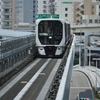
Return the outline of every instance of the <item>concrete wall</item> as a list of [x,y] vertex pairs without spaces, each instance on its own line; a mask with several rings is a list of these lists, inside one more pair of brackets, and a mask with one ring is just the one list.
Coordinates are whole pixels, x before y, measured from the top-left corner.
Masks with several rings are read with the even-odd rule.
[[75,50],[74,52],[75,48],[75,37],[74,37],[71,47],[67,60],[64,70],[64,71],[60,84],[58,92],[55,100],[70,100],[70,90],[71,80],[72,74],[73,64],[74,58],[74,54]]

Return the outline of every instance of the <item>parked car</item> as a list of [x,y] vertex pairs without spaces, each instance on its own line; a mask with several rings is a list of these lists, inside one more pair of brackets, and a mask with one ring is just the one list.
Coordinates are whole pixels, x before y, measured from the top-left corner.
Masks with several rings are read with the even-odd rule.
[[80,98],[80,100],[91,100],[88,98]]

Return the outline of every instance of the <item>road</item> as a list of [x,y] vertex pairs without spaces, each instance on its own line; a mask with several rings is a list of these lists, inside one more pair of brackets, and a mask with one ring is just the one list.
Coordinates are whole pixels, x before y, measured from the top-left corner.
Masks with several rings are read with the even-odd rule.
[[88,80],[88,79],[82,72],[73,70],[72,76],[71,87],[71,96],[70,94],[71,99],[69,100],[78,100],[78,98],[91,98],[89,99],[94,100],[94,96],[92,90],[92,89]]
[[[54,76],[59,65],[61,61],[61,59],[41,59],[39,58],[37,59],[30,64],[21,72],[16,76],[13,77],[12,80],[9,81],[5,86],[0,89],[0,100],[21,100],[19,99],[24,100],[36,100],[37,97],[39,97],[39,93],[42,94],[41,91],[41,90],[44,91],[48,91],[47,89],[49,89],[49,85],[50,85]],[[48,83],[50,84],[45,84],[47,80],[49,80]],[[41,87],[46,87],[46,89],[44,89]],[[48,76],[52,75],[51,76],[51,77]],[[42,92],[44,93],[46,92]]]

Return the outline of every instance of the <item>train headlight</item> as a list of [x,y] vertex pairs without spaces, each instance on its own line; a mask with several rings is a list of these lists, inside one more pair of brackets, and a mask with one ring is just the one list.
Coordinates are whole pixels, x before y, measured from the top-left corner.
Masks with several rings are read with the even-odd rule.
[[41,55],[45,55],[45,51],[43,47],[39,47],[38,50],[39,54]]
[[52,39],[51,35],[50,37],[49,35],[49,39]]
[[62,48],[61,47],[57,47],[57,49],[55,55],[61,55],[62,53]]

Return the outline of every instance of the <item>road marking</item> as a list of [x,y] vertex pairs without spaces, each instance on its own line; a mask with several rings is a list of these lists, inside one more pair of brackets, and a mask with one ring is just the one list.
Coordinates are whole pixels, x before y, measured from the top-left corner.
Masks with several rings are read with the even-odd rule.
[[43,70],[51,60],[51,58],[47,60],[43,65],[36,73],[29,81],[24,87],[13,100],[21,100],[25,93],[26,93],[33,83],[37,78]]
[[40,75],[47,75],[44,73],[40,73]]
[[25,84],[27,83],[27,81],[23,81],[20,83]]
[[60,64],[62,60],[63,59],[59,59],[55,65],[47,80],[46,81],[46,82],[43,87],[38,96],[36,100],[44,100],[49,89],[53,79]]
[[13,87],[16,83],[17,82],[30,70],[42,59],[38,59],[33,63],[21,73],[14,79],[7,85],[2,89],[0,91],[0,97],[2,97],[9,89]]

